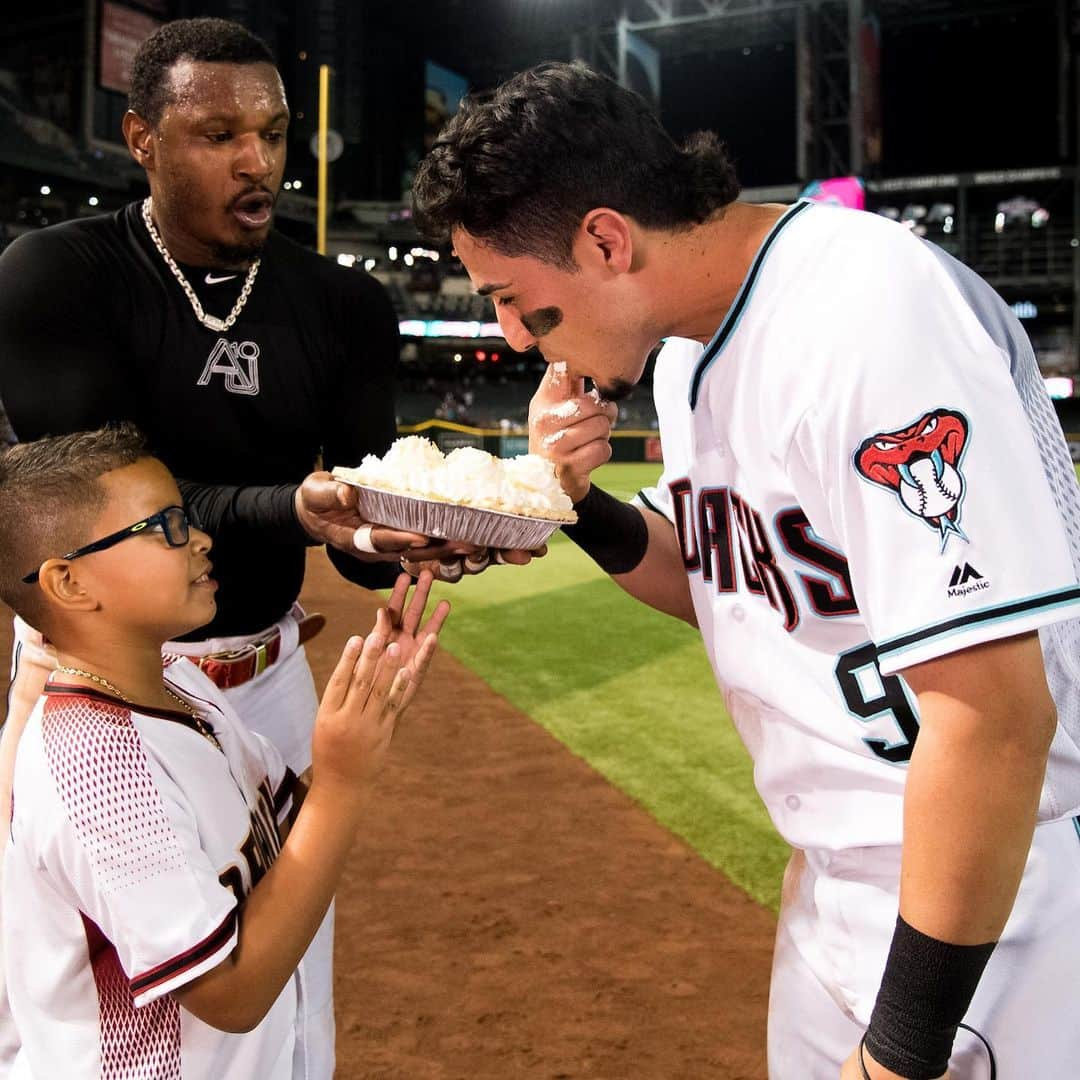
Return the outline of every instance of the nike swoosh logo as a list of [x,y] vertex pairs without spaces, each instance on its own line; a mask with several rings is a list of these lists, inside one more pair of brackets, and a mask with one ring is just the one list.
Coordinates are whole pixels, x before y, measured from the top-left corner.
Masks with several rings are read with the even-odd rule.
[[223,276],[213,276],[209,273],[207,273],[204,280],[207,285],[212,285],[235,279],[238,275],[234,274]]

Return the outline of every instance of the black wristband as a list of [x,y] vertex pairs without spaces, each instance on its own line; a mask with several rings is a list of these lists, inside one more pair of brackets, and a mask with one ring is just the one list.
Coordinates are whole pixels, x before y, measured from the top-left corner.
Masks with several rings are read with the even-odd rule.
[[616,498],[592,484],[586,496],[573,506],[579,520],[576,524],[563,526],[563,532],[584,551],[608,574],[623,574],[635,569],[643,559],[648,545],[648,529],[644,517],[637,508]]
[[888,1069],[914,1080],[933,1080],[946,1072],[958,1026],[967,1010],[996,942],[971,946],[950,944],[930,937],[913,928],[898,916],[889,956],[864,1044],[875,1060]]

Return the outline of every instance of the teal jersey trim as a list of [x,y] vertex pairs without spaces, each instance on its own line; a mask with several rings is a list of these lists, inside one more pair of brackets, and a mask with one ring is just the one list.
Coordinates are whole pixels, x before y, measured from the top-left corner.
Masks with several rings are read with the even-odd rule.
[[755,287],[760,270],[770,250],[781,232],[788,223],[813,205],[812,201],[802,200],[790,207],[776,222],[757,251],[749,271],[719,328],[705,349],[695,368],[690,384],[689,401],[692,410],[696,407],[702,381],[709,368],[719,355],[736,329],[748,305]]
[[640,490],[637,494],[637,496],[647,508],[654,512],[666,517],[663,513],[645,494],[644,490]]
[[1001,622],[1016,618],[1034,611],[1048,610],[1076,604],[1080,599],[1080,587],[1072,587],[1028,598],[1024,600],[983,609],[924,627],[910,633],[885,641],[878,646],[879,656],[896,655],[906,652],[930,640],[950,636],[978,624]]

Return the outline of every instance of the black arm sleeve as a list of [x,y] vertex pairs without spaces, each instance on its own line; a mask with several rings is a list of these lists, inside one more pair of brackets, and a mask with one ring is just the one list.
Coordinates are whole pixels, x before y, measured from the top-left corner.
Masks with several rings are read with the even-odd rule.
[[123,370],[125,352],[108,317],[116,308],[116,297],[107,296],[110,281],[107,266],[96,266],[54,232],[47,230],[21,236],[0,256],[0,396],[17,439],[24,441],[102,426],[109,421],[138,419],[134,389]]
[[[335,465],[356,466],[366,454],[384,454],[396,437],[396,387],[400,345],[396,313],[385,290],[377,280],[365,274],[349,273],[350,287],[355,290],[343,305],[340,326],[341,367],[339,381],[329,406],[329,422],[323,445],[324,468],[331,471]],[[363,562],[343,552],[328,548],[328,556],[339,573],[349,581],[370,588],[391,587],[401,568],[395,563],[375,563]]]
[[240,531],[250,531],[258,534],[261,543],[303,544],[312,542],[296,518],[294,498],[298,485],[252,486],[211,485],[180,479],[178,484],[184,499],[184,504],[196,526],[216,538]]

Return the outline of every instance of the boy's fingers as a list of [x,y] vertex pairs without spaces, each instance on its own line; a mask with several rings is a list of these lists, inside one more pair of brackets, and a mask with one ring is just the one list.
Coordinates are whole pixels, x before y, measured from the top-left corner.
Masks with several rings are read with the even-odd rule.
[[390,596],[386,606],[392,622],[395,626],[400,625],[409,587],[412,581],[408,574],[402,573],[397,576]]
[[420,624],[428,599],[434,578],[433,574],[425,569],[417,578],[412,598],[401,622],[402,629],[406,634],[414,636]]
[[352,636],[347,640],[340,657],[328,681],[322,698],[331,708],[338,708],[343,703],[349,691],[353,671],[365,643],[364,637]]
[[387,696],[386,705],[384,712],[385,720],[392,723],[404,708],[411,696],[410,689],[414,680],[411,671],[406,667],[398,670]]
[[426,638],[408,666],[411,671],[411,679],[400,707],[402,712],[408,706],[423,682],[434,655],[437,650],[438,640],[436,635],[432,634]]
[[391,643],[386,649],[374,673],[374,678],[365,704],[365,708],[370,705],[381,711],[384,706],[392,684],[403,665],[403,654],[397,643]]
[[362,650],[355,664],[349,689],[351,695],[359,698],[361,702],[367,701],[386,645],[386,637],[373,631],[364,642]]
[[451,610],[451,606],[448,600],[441,600],[423,626],[423,635],[425,639],[430,635],[437,636],[441,630]]

